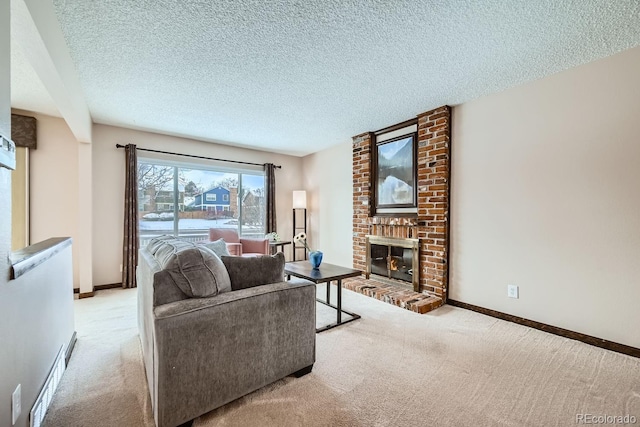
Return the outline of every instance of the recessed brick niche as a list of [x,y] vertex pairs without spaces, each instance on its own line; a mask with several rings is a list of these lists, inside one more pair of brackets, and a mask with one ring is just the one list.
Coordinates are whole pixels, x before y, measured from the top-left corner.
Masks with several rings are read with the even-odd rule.
[[433,297],[429,304],[430,309],[436,308],[446,302],[447,288],[449,186],[450,156],[450,107],[444,106],[418,115],[417,181],[417,215],[409,216],[396,215],[372,216],[372,172],[371,157],[373,133],[368,132],[353,137],[353,264],[355,269],[366,270],[366,235],[374,235],[386,237],[410,237],[419,239],[419,262],[420,266],[419,291],[425,296]]

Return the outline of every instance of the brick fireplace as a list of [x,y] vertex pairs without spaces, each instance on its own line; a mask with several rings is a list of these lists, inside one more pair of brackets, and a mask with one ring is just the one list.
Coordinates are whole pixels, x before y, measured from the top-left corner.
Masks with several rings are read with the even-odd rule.
[[[353,137],[353,262],[354,268],[367,272],[367,236],[376,236],[383,238],[418,239],[418,267],[419,277],[415,292],[435,298],[437,303],[430,302],[430,310],[446,302],[448,271],[447,265],[448,257],[449,178],[450,164],[450,108],[445,106],[417,115],[417,213],[392,213],[376,214],[372,206],[373,188],[372,151],[376,133],[368,132]],[[385,290],[390,286],[387,282]]]

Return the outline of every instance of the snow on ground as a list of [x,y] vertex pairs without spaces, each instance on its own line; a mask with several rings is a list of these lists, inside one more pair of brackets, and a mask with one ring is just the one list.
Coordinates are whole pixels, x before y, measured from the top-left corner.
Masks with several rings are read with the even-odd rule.
[[[198,219],[179,219],[179,231],[197,231],[208,232],[209,228],[229,228],[238,229],[238,221],[233,219],[220,219],[216,220]],[[168,221],[153,221],[139,220],[139,229],[142,233],[167,232],[172,232],[174,229],[174,223],[172,220]],[[263,228],[260,226],[254,226],[242,225],[243,234],[251,233],[251,231],[258,231]]]
[[[237,220],[227,219],[214,220],[200,219],[179,219],[179,229],[190,229],[197,230],[195,229],[207,230],[210,228],[238,228]],[[174,224],[172,220],[166,221],[153,221],[139,220],[139,227],[141,231],[160,231],[173,230]],[[231,225],[227,223],[231,221]]]

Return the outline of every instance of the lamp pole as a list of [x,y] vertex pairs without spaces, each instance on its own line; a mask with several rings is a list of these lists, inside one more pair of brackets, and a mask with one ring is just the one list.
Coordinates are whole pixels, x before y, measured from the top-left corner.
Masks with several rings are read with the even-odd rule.
[[[306,191],[302,190],[293,191],[293,236],[295,237],[298,233],[303,232],[306,234],[307,230],[306,223],[307,225]],[[307,260],[307,252],[305,246],[297,246],[295,240],[292,245],[293,257],[293,261],[297,261],[297,250],[301,248],[304,250],[304,260]],[[302,211],[302,224],[300,224],[298,211]]]

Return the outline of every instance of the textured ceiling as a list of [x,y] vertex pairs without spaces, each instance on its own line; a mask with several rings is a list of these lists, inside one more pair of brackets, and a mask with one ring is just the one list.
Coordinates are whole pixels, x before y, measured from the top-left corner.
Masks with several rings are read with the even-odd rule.
[[458,1],[342,0],[248,0],[244,1],[146,0],[54,0],[54,5],[94,121],[104,123],[302,156],[348,140],[355,134],[388,126],[444,104],[454,105],[640,45],[640,0]]

